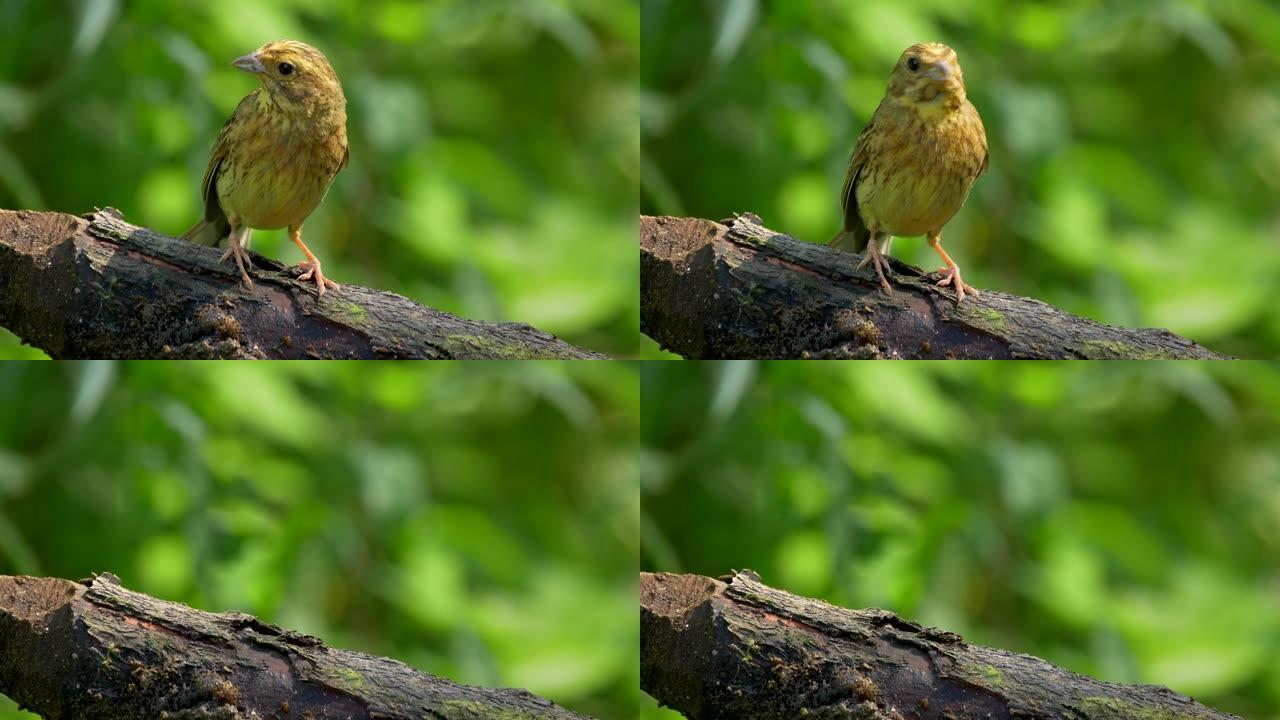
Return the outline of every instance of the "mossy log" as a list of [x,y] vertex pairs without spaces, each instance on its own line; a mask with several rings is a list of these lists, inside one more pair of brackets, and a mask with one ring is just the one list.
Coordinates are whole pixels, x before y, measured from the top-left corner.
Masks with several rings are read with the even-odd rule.
[[641,573],[641,686],[648,694],[692,720],[794,720],[801,718],[836,720],[1194,720],[1240,720],[1161,686],[1113,684],[1078,675],[1031,656],[968,644],[958,634],[919,625],[882,609],[848,610],[767,587],[753,572],[744,571],[719,580],[701,576]]
[[573,346],[527,324],[475,322],[420,305],[400,295],[347,284],[318,298],[312,285],[299,282],[284,264],[252,254],[254,289],[243,288],[234,264],[219,262],[222,250],[198,245],[124,222],[119,212],[109,208],[83,217],[54,212],[0,211],[0,325],[56,358],[347,358],[456,359],[601,358],[596,354]]
[[1039,301],[987,289],[957,305],[952,289],[935,287],[935,277],[891,257],[893,295],[883,295],[872,268],[858,269],[861,255],[800,241],[764,227],[757,216],[748,214],[720,222],[695,218],[642,216],[641,221],[641,329],[665,348],[691,359],[863,358],[982,359],[996,358],[1079,359],[1227,358],[1167,330],[1116,328],[1072,315]]
[[242,613],[213,614],[124,589],[110,573],[80,582],[51,578],[0,576],[0,691],[48,720],[107,720],[111,719],[222,720],[289,718],[381,720],[587,720],[525,690],[478,688],[427,675],[395,660],[326,647],[319,639],[282,629]]

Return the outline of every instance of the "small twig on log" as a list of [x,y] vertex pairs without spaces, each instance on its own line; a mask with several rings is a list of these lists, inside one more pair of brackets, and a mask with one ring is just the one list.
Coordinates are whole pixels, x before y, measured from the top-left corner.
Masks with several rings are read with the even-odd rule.
[[349,285],[318,300],[312,288],[297,281],[281,263],[254,255],[254,291],[244,290],[233,265],[218,262],[221,252],[126,223],[116,210],[107,209],[82,218],[62,213],[0,211],[0,325],[56,358],[347,358],[463,359],[468,358],[600,358],[604,356],[575,347],[531,326],[515,323],[494,324],[469,320],[422,306],[398,294]]
[[494,718],[586,720],[586,716],[573,713],[524,690],[474,688],[422,673],[398,661],[324,646],[317,638],[288,631],[241,613],[212,614],[124,589],[113,575],[103,574],[80,583],[54,578],[0,576],[0,692],[48,719],[100,720],[149,718],[227,720],[281,718],[335,718],[395,720],[488,720]]
[[983,289],[979,298],[967,298],[958,307],[952,290],[936,288],[923,270],[892,259],[894,294],[884,296],[872,269],[858,270],[859,255],[800,241],[763,227],[756,216],[748,214],[720,223],[705,219],[643,216],[641,220],[641,329],[664,347],[688,358],[1015,358],[1070,359],[1227,358],[1167,330],[1115,328],[1075,316],[1036,300]]
[[848,610],[767,587],[753,572],[743,571],[719,580],[701,576],[641,573],[641,688],[691,720],[792,720],[799,718],[878,720],[981,718],[1039,720],[1117,720],[1135,718],[1239,720],[1158,685],[1114,685],[1070,672],[1035,657],[968,644],[957,634],[921,626],[882,609]]

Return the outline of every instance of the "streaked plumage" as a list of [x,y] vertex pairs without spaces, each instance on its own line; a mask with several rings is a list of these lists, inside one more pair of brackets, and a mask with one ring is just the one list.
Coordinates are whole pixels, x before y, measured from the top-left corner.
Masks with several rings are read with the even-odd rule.
[[[893,235],[925,235],[946,264],[940,285],[954,284],[960,302],[967,292],[978,293],[961,281],[959,269],[941,247],[941,229],[962,206],[979,175],[988,168],[988,152],[985,131],[979,114],[967,98],[962,72],[954,51],[938,42],[913,45],[905,50],[891,74],[885,96],[858,139],[850,160],[841,196],[845,228],[829,243],[833,246],[867,252],[862,264],[873,264],[886,293],[891,289],[883,273],[889,269],[881,254],[887,253]],[[872,236],[888,236],[882,244],[871,242]]]
[[243,98],[219,134],[202,181],[204,219],[188,230],[184,237],[214,243],[229,235],[229,248],[223,259],[234,258],[247,287],[253,288],[245,267],[249,260],[245,250],[251,229],[289,228],[290,237],[306,256],[299,279],[315,281],[319,295],[339,285],[324,277],[319,262],[301,240],[302,224],[324,197],[334,177],[348,162],[345,99],[339,80],[325,57],[317,49],[297,41],[277,41],[235,61],[236,67],[257,74],[263,85]]

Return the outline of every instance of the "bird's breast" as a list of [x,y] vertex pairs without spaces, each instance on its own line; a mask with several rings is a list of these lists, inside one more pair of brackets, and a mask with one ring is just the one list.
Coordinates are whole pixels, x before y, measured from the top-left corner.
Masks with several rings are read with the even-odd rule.
[[224,210],[239,217],[248,226],[259,229],[274,229],[302,223],[320,203],[338,170],[345,147],[345,131],[341,129],[309,127],[306,119],[281,117],[260,121],[257,132],[248,133],[231,147],[218,178],[218,196]]
[[873,149],[857,189],[858,206],[866,221],[876,223],[882,231],[895,235],[918,235],[941,230],[960,208],[981,171],[986,152],[985,139],[979,120],[976,128],[963,117],[938,123],[905,122],[884,135],[879,146]]

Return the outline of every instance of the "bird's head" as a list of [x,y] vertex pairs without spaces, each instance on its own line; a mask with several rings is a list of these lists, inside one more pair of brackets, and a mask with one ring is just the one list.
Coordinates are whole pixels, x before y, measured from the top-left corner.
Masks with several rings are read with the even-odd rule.
[[258,76],[263,86],[274,101],[285,109],[299,109],[309,113],[332,106],[345,108],[345,99],[337,75],[324,55],[314,47],[298,41],[284,40],[267,43],[252,53],[239,58],[232,63],[235,67]]
[[911,46],[903,52],[890,76],[887,94],[899,102],[922,109],[932,107],[940,109],[958,107],[966,100],[966,91],[960,66],[955,51],[942,43],[919,43]]

